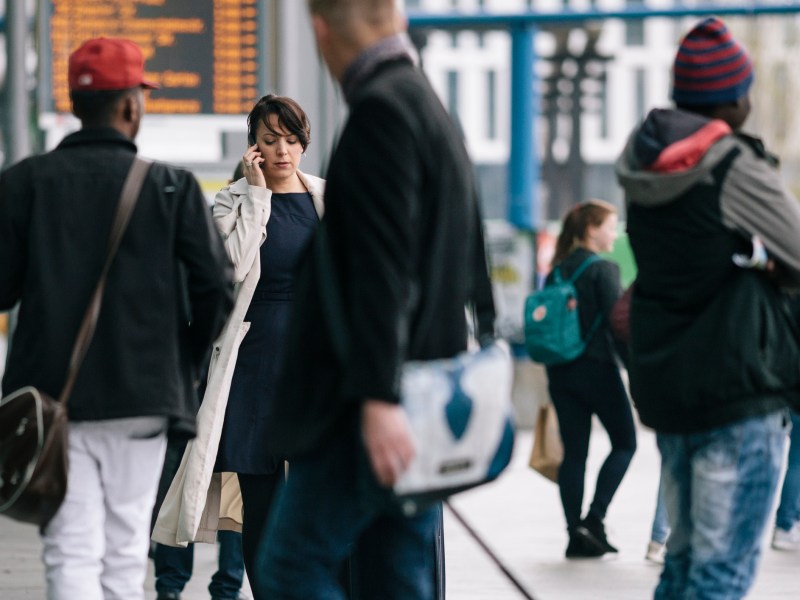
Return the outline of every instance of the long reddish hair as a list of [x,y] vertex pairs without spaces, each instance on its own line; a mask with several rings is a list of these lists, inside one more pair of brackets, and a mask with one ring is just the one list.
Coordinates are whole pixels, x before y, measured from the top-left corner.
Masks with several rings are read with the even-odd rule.
[[552,265],[558,264],[585,240],[589,226],[599,227],[609,215],[617,212],[615,207],[611,204],[602,200],[592,199],[575,205],[564,217],[561,231],[557,239]]

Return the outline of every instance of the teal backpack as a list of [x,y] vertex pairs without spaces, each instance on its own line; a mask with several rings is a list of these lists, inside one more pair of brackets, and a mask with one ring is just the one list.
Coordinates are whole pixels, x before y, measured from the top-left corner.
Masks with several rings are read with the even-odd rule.
[[591,263],[601,260],[597,255],[591,255],[583,261],[568,280],[562,279],[559,267],[554,267],[552,280],[540,290],[534,292],[527,297],[524,310],[524,324],[526,348],[532,360],[545,365],[557,365],[574,360],[584,352],[586,345],[600,324],[603,315],[598,314],[584,341],[581,335],[577,296],[574,283]]

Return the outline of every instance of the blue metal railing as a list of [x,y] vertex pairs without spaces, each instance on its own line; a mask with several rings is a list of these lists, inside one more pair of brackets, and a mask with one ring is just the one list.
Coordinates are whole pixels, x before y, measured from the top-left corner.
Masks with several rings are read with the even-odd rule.
[[739,5],[704,4],[692,6],[681,4],[670,7],[651,8],[644,5],[630,5],[617,10],[603,10],[543,12],[529,12],[509,14],[471,13],[448,13],[434,14],[415,12],[408,12],[409,27],[413,29],[471,30],[505,29],[509,31],[512,39],[511,49],[511,133],[508,169],[508,192],[507,217],[510,223],[521,230],[534,231],[538,228],[539,209],[536,188],[539,177],[539,163],[536,153],[535,137],[536,115],[538,111],[535,90],[534,64],[536,59],[534,42],[537,27],[543,25],[564,24],[611,19],[638,20],[654,17],[680,18],[705,15],[732,16],[779,15],[800,12],[800,2],[792,1],[780,3],[757,2]]
[[749,4],[729,5],[707,3],[695,5],[676,4],[672,7],[649,7],[645,5],[628,5],[624,8],[613,10],[597,10],[577,11],[568,9],[550,12],[498,13],[477,12],[473,13],[432,13],[408,12],[409,27],[416,28],[457,29],[505,29],[535,25],[564,23],[611,19],[619,19],[632,20],[659,17],[679,18],[712,14],[722,16],[747,16],[787,14],[800,12],[800,2],[791,1],[779,3],[754,2]]

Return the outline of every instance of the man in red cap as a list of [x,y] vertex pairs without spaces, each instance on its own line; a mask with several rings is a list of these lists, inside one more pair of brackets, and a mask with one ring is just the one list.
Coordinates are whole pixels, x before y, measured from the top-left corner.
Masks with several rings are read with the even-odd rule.
[[[69,427],[69,469],[67,497],[52,520],[41,530],[49,600],[143,600],[149,538],[149,523],[168,435],[186,438],[194,436],[197,401],[194,388],[211,345],[232,307],[232,270],[197,180],[186,171],[154,162],[144,176],[142,190],[107,277],[96,329],[68,401]],[[68,77],[73,111],[83,124],[80,130],[67,136],[53,151],[23,160],[0,174],[0,311],[20,304],[19,316],[3,381],[5,393],[31,384],[57,398],[62,390],[76,334],[106,257],[109,234],[123,183],[138,151],[134,143],[144,111],[144,89],[156,87],[145,79],[142,52],[132,41],[102,37],[85,42],[70,56]]]
[[664,568],[655,599],[743,598],[752,583],[764,531],[780,474],[788,419],[787,406],[800,406],[800,353],[793,320],[786,310],[780,288],[784,282],[800,283],[800,206],[782,184],[775,159],[758,139],[740,131],[750,111],[749,91],[754,71],[746,52],[720,20],[709,17],[694,27],[682,40],[674,61],[672,97],[677,109],[654,109],[634,132],[617,164],[617,174],[626,194],[628,234],[639,271],[631,302],[629,371],[631,392],[642,422],[655,430],[662,459],[662,487],[671,529]]

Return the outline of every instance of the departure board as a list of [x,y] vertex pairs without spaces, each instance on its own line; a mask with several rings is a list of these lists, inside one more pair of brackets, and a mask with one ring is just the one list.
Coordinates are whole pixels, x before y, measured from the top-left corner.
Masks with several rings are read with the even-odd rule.
[[259,22],[259,0],[51,0],[49,24],[51,52],[51,79],[53,102],[51,109],[57,112],[70,112],[70,104],[67,80],[68,58],[71,52],[87,39],[102,36],[127,38],[141,45],[145,58],[146,78],[160,84],[161,89],[151,91],[147,103],[147,113],[190,114],[243,114],[249,112],[264,86],[259,77]]

